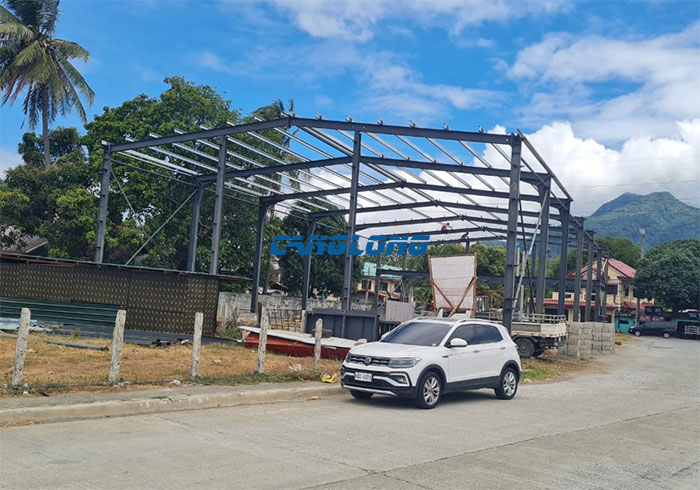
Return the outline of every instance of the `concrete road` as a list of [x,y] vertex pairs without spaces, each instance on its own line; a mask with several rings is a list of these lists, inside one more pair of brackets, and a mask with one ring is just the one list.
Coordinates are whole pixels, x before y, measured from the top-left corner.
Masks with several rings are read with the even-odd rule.
[[435,411],[417,410],[407,403],[382,397],[359,403],[348,396],[322,400],[39,425],[0,430],[0,487],[10,489],[135,489],[224,488],[425,489],[462,488],[509,489],[700,489],[700,341],[643,337],[612,356],[595,361],[606,371],[547,384],[523,385],[514,401],[498,401],[489,390],[448,396]]

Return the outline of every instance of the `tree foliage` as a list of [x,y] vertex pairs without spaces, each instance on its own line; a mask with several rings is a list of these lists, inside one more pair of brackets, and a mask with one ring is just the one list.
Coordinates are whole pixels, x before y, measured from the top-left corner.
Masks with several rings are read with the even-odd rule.
[[[58,128],[50,132],[51,166],[45,169],[42,164],[43,148],[35,134],[26,132],[18,148],[26,163],[6,171],[6,179],[0,187],[0,231],[3,235],[3,246],[22,245],[28,236],[38,235],[49,239],[51,250],[56,256],[80,259],[88,258],[90,233],[94,234],[95,213],[94,212],[96,199],[92,190],[93,177],[80,145],[80,138],[75,128]],[[71,237],[76,231],[77,222],[81,222],[83,237]],[[76,240],[83,244],[78,247]],[[71,218],[67,220],[69,210]]]
[[[322,297],[331,294],[338,296],[342,295],[345,255],[332,255],[325,253],[321,255],[313,255],[311,262],[310,291],[316,290]],[[282,281],[291,294],[298,295],[302,294],[304,258],[297,254],[296,250],[287,250],[286,254],[279,257],[279,263],[283,271]],[[282,232],[289,236],[300,235],[306,239],[308,221],[304,216],[291,215],[284,218],[282,222]],[[329,217],[319,221],[316,226],[316,235],[335,235],[345,233],[347,222],[341,217]],[[352,281],[353,285],[360,281],[362,272],[362,256],[357,256],[353,262]]]
[[86,62],[89,57],[89,52],[76,43],[55,38],[54,33],[59,13],[59,0],[5,0],[6,8],[0,5],[0,89],[3,93],[2,102],[13,104],[21,93],[26,92],[23,107],[24,113],[28,117],[30,130],[35,128],[41,116],[44,148],[44,164],[47,168],[50,163],[48,124],[56,119],[59,114],[64,115],[72,109],[76,109],[81,119],[86,122],[86,115],[81,100],[83,96],[91,105],[95,94],[70,60],[77,59]]
[[605,249],[609,252],[612,258],[619,260],[629,265],[634,268],[638,266],[641,259],[641,247],[636,245],[628,238],[624,238],[612,236],[602,236],[595,239],[598,242],[602,244]]
[[637,270],[634,282],[638,297],[654,298],[675,311],[687,308],[697,308],[700,304],[700,239],[687,239],[660,244],[654,247],[643,257]]
[[[62,257],[90,260],[94,251],[100,170],[103,156],[102,141],[118,143],[133,139],[147,139],[151,134],[168,135],[180,131],[200,130],[201,126],[214,127],[250,121],[252,117],[244,118],[212,87],[195,84],[180,77],[166,78],[167,89],[157,97],[140,95],[114,108],[105,107],[86,127],[87,133],[81,139],[74,128],[59,128],[50,132],[49,158],[54,163],[45,170],[41,164],[44,150],[39,138],[32,133],[25,134],[18,147],[25,163],[7,172],[7,178],[0,185],[0,231],[11,230],[2,240],[7,244],[33,234],[48,238],[51,255]],[[191,179],[120,152],[114,156],[110,186],[107,233],[104,258],[106,262],[125,263],[193,193],[195,185]],[[224,204],[219,271],[251,278],[258,204],[255,198],[233,189],[227,189]],[[189,200],[136,257],[136,262],[157,267],[183,269],[186,265],[189,236],[191,204]],[[199,225],[196,270],[209,271],[214,198],[213,187],[209,186],[204,192]],[[168,147],[171,161],[199,171],[205,166],[215,169],[218,150],[215,143],[196,146],[196,153],[172,146]],[[244,142],[278,158],[285,158],[279,149],[248,136]],[[250,151],[230,143],[229,148],[236,153],[265,165],[275,164]],[[259,109],[253,114],[268,118],[278,117],[281,104],[276,103]],[[236,185],[262,193],[260,178],[250,178],[249,182],[233,181]],[[273,215],[266,226],[266,250],[280,220]],[[283,136],[276,131],[263,131],[263,135],[281,145],[285,143]],[[263,183],[268,187],[281,187],[284,183],[272,175]],[[163,160],[165,155],[143,148],[140,153]],[[229,156],[229,162],[240,167],[251,166],[243,160]],[[269,276],[270,262],[263,264],[263,279]],[[178,159],[177,154],[194,162],[199,166]],[[287,209],[280,206],[275,215]]]

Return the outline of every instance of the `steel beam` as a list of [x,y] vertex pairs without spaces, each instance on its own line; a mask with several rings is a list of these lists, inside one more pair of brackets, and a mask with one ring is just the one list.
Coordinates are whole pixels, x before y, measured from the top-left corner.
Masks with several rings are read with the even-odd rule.
[[359,181],[360,162],[362,146],[361,145],[361,133],[356,131],[354,135],[350,197],[347,230],[348,239],[346,249],[343,290],[343,309],[347,311],[351,309],[353,256],[350,252],[350,245],[355,232],[357,204]]
[[520,138],[514,138],[511,148],[510,174],[509,179],[508,219],[506,249],[506,262],[504,286],[504,294],[503,323],[510,333],[512,326],[514,298],[515,278],[515,268],[517,248],[517,230],[520,193],[520,180],[522,143]]
[[[426,170],[450,172],[480,176],[508,177],[510,173],[508,169],[503,169],[491,167],[481,167],[450,164],[438,162],[428,162],[413,160],[406,160],[381,157],[374,157],[362,156],[362,162],[382,166],[389,166],[401,168],[410,168]],[[540,183],[540,179],[545,179],[549,177],[547,174],[541,174],[539,180],[534,172],[522,172],[521,176],[521,180],[530,183]],[[495,189],[490,190],[495,192]]]
[[[320,160],[312,160],[296,163],[291,163],[287,164],[236,170],[225,172],[226,179],[235,178],[246,178],[252,176],[260,176],[283,172],[290,172],[308,169],[323,168],[348,163],[352,161],[350,157],[339,157]],[[210,182],[216,180],[216,173],[199,177],[200,182]]]
[[546,266],[548,247],[549,228],[550,194],[551,187],[547,179],[547,185],[542,185],[539,187],[541,200],[541,209],[542,215],[540,229],[540,234],[538,266],[536,289],[536,313],[544,314],[544,302],[546,291],[545,284]]
[[98,224],[94,257],[94,262],[102,264],[104,252],[104,246],[106,231],[109,192],[112,158],[112,152],[111,148],[108,144],[104,149],[103,162],[101,173],[101,180],[99,198],[99,205],[97,225]]
[[275,128],[289,126],[289,118],[271,120],[249,123],[233,126],[173,135],[119,144],[112,145],[112,152],[117,152],[134,149],[192,141],[199,139],[215,138],[228,135]]
[[250,312],[253,313],[257,311],[258,293],[258,289],[260,281],[262,254],[262,249],[264,241],[264,226],[268,207],[265,204],[261,203],[258,208],[258,216],[256,228],[256,242],[254,256]]
[[[488,212],[504,214],[508,214],[508,209],[491,206],[485,206],[450,202],[446,202],[437,200],[426,202],[408,203],[371,207],[365,207],[357,209],[357,213],[366,213],[388,211],[393,211],[405,209],[431,207],[444,207],[467,210]],[[312,216],[318,219],[335,216],[341,216],[348,214],[348,210],[339,209],[335,210],[323,211],[311,213]],[[539,218],[539,212],[529,211],[523,211],[522,215],[528,217]],[[454,219],[454,215],[444,217],[444,219]]]
[[584,321],[592,321],[592,312],[591,308],[592,296],[592,277],[594,246],[593,232],[588,232],[590,233],[587,237],[587,250],[588,254],[587,261],[586,289],[585,308],[585,312]]
[[[307,308],[307,302],[310,290],[311,259],[313,254],[313,250],[309,255],[304,256],[304,260],[303,281],[302,286],[301,309],[304,312]],[[307,241],[314,234],[317,222],[315,220],[311,220],[307,227]]]
[[[568,252],[568,239],[564,239],[561,240],[560,255],[560,261],[559,276],[560,280],[558,294],[557,315],[565,315],[565,301],[566,291],[565,284],[567,276]],[[569,222],[570,211],[568,204],[565,210],[560,208],[560,214],[562,221],[562,229],[567,230],[566,234],[568,238]]]
[[[389,221],[361,223],[356,225],[356,230],[361,230],[384,227],[416,225],[421,224],[437,223],[445,221],[445,216],[426,218]],[[508,220],[475,216],[458,215],[450,218],[455,221],[469,221],[478,223],[482,223],[498,225],[507,225]],[[530,229],[535,229],[539,226],[535,223],[521,223],[519,226]],[[550,231],[561,231],[563,227],[554,226],[550,226]]]
[[[398,189],[414,189],[425,191],[453,193],[464,195],[473,195],[493,198],[508,199],[509,195],[505,192],[495,192],[481,189],[452,187],[416,182],[398,181],[400,182],[389,182],[377,184],[358,186],[357,192],[371,192]],[[279,194],[268,196],[262,199],[269,203],[281,202],[287,200],[296,200],[333,195],[348,194],[354,192],[352,186],[349,188],[326,189],[285,194]],[[521,195],[519,200],[539,203],[541,197],[534,195]]]
[[368,132],[379,134],[401,135],[412,137],[432,137],[438,139],[461,140],[479,143],[511,144],[515,138],[514,135],[495,134],[487,133],[434,129],[377,124],[360,123],[349,121],[337,121],[321,119],[301,118],[293,116],[288,118],[289,126],[331,129],[341,129],[349,131]]
[[225,136],[221,136],[220,141],[219,155],[215,195],[214,216],[212,234],[211,256],[210,265],[210,274],[216,274],[218,271],[218,266],[221,232],[223,217],[223,210],[224,192],[226,165],[226,156],[227,140]]
[[583,266],[582,262],[584,242],[584,236],[583,223],[576,225],[576,252],[575,273],[573,309],[573,322],[580,322],[580,297],[581,293],[582,271]]
[[197,191],[193,198],[192,207],[190,228],[188,249],[187,262],[187,270],[191,272],[195,272],[196,260],[196,253],[198,237],[199,223],[201,204],[204,190],[204,186],[201,184],[197,187]]

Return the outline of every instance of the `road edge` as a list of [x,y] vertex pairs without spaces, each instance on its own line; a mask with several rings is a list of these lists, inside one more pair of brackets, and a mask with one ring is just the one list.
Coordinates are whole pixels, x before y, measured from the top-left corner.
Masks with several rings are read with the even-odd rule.
[[137,415],[249,405],[309,400],[316,397],[323,398],[340,395],[344,392],[338,384],[318,386],[286,387],[251,390],[253,389],[197,394],[174,394],[164,398],[158,397],[103,401],[62,405],[0,409],[0,426],[21,425],[35,423],[46,423],[73,420]]

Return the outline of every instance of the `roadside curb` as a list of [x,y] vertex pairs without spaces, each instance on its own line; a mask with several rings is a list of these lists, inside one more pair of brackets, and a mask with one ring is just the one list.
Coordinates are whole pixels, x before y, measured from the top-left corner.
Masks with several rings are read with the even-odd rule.
[[175,394],[164,397],[139,398],[127,400],[116,400],[60,405],[38,406],[0,409],[0,425],[10,425],[32,423],[43,423],[72,420],[149,414],[202,409],[307,400],[313,397],[325,397],[342,395],[343,391],[338,384],[321,386],[315,385],[306,387],[258,389],[248,389],[200,394]]

